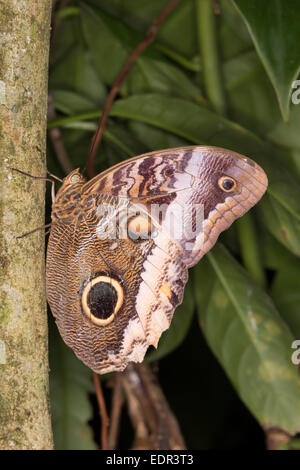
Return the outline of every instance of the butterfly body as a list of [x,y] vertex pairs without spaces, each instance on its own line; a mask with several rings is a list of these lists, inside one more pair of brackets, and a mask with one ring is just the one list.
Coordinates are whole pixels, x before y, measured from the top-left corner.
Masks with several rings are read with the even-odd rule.
[[[248,210],[260,199],[267,187],[267,178],[262,169],[249,159],[233,152],[213,147],[185,147],[154,152],[130,159],[117,165],[86,182],[77,169],[66,177],[53,202],[51,231],[47,251],[47,298],[63,339],[83,362],[96,372],[101,373],[124,369],[129,361],[141,362],[149,345],[157,346],[161,333],[169,327],[175,307],[182,302],[184,287],[188,278],[188,268],[194,265],[214,244],[220,232]],[[198,225],[198,215],[202,221]]]

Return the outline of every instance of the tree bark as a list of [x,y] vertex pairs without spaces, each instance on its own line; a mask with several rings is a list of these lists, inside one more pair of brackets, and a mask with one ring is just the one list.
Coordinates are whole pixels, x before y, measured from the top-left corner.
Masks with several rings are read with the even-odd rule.
[[20,240],[16,237],[44,224],[44,199],[45,185],[43,181],[38,181],[11,171],[11,167],[41,176],[45,175],[47,88],[51,0],[0,0],[1,51],[0,56],[0,160],[0,192],[1,196],[0,215],[1,219],[0,236],[0,449],[49,449],[53,448],[48,391],[48,341],[44,273],[44,231],[39,231]]

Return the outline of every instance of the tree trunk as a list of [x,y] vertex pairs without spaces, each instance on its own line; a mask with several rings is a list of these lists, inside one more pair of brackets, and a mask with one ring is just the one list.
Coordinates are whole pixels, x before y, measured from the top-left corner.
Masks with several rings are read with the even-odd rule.
[[44,273],[44,230],[39,231],[20,240],[16,237],[44,224],[44,199],[45,185],[43,181],[35,180],[12,171],[11,167],[41,176],[45,175],[47,88],[51,0],[0,0],[0,23],[2,44],[0,58],[0,119],[1,125],[0,146],[1,150],[0,177],[1,204],[0,249],[0,435],[0,449],[53,449],[48,391],[48,341]]

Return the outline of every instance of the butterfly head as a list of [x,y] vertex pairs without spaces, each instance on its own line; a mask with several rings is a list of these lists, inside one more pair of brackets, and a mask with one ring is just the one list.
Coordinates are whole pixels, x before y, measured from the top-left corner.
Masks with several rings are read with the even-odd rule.
[[81,196],[81,190],[83,186],[86,181],[84,177],[80,173],[79,169],[74,169],[70,174],[65,177],[61,186],[56,194],[55,199],[52,205],[52,214],[51,216],[53,221],[59,218],[65,217],[69,217],[72,213],[72,212]]
[[77,189],[86,182],[86,180],[82,174],[80,173],[79,168],[77,168],[70,173],[63,179],[63,183],[59,190],[57,194],[57,197],[61,194],[65,193],[71,190]]
[[74,170],[65,177],[63,181],[63,185],[72,185],[80,183],[84,183],[86,181],[83,175],[80,173],[79,168],[78,168]]

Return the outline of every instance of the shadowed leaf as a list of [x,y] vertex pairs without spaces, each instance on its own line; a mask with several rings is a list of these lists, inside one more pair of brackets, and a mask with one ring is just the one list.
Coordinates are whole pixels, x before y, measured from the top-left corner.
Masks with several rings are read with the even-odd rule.
[[298,372],[291,360],[293,338],[286,326],[279,316],[270,298],[252,281],[241,267],[221,245],[217,245],[195,269],[195,292],[200,323],[207,341],[233,383],[239,395],[263,426],[277,426],[293,434],[300,430],[300,392]]
[[232,0],[243,17],[248,27],[256,48],[264,65],[278,96],[281,110],[284,120],[288,121],[289,115],[289,103],[291,92],[292,83],[297,77],[300,67],[300,52],[298,44],[300,13],[299,4],[293,0],[274,0],[270,1],[252,0]]

